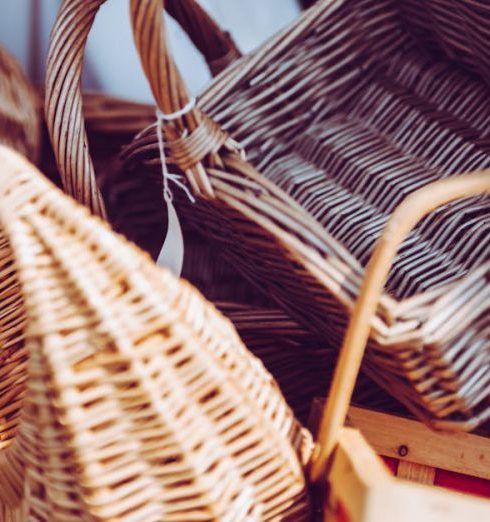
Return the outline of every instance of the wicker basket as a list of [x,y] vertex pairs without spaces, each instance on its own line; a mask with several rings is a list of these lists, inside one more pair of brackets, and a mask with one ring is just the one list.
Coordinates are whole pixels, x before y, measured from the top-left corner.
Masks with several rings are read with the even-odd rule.
[[[114,229],[157,258],[165,235],[167,217],[161,196],[163,190],[161,173],[143,172],[135,175],[122,169],[117,157],[122,145],[127,145],[138,132],[155,121],[155,107],[148,104],[137,103],[95,92],[83,92],[81,119],[85,122],[90,153],[90,160],[94,165],[97,176],[97,185],[103,197],[108,220]],[[200,289],[206,297],[214,301],[227,299],[254,304],[268,302],[261,294],[245,281],[229,263],[216,255],[213,248],[183,220],[182,224],[185,238],[185,255],[182,275]],[[222,31],[195,0],[171,1],[166,4],[167,11],[180,23],[206,59],[213,75],[218,73],[232,61],[239,57],[239,51],[228,33]],[[48,74],[48,99],[56,98],[58,102],[53,105],[47,104],[48,118],[63,118],[48,128],[56,130],[56,124],[71,127],[73,119],[63,120],[66,109],[64,102],[66,94],[63,81],[71,74],[67,64],[75,68],[79,66],[64,58],[59,41],[51,50],[50,67]],[[63,130],[59,133],[51,133],[55,137],[54,148],[58,158],[68,142]],[[58,181],[54,162],[44,162],[43,167],[44,172],[48,171],[52,179]],[[60,12],[59,24],[64,27],[63,22],[73,14],[67,6]],[[83,201],[80,193],[72,190],[76,183],[64,187],[67,192]],[[60,171],[66,182],[66,163],[59,162]],[[65,158],[69,162],[77,162],[77,157]],[[93,16],[93,6],[87,5],[88,12]],[[53,73],[57,75],[55,82],[49,82]],[[63,74],[56,74],[61,66]],[[74,43],[69,39],[67,45]]]
[[[387,218],[403,197],[431,181],[490,166],[489,127],[488,47],[484,36],[489,30],[488,8],[479,4],[444,0],[398,2],[365,0],[321,1],[257,52],[238,61],[219,76],[200,98],[200,109],[180,121],[165,127],[171,168],[179,168],[200,202],[193,205],[181,197],[180,210],[230,261],[299,321],[335,344],[339,343],[358,291],[364,267]],[[422,419],[439,427],[470,430],[490,419],[489,303],[489,198],[484,197],[447,205],[424,220],[403,244],[372,324],[371,339],[365,366],[367,372]],[[141,37],[142,20],[134,15],[135,35],[145,69],[161,109],[168,113],[183,107],[188,99],[163,43]],[[158,161],[155,128],[148,127],[123,155],[128,169],[157,169]],[[228,147],[227,131],[247,149],[248,163]],[[454,29],[464,23],[472,28],[471,37]],[[160,46],[160,66],[156,67],[158,56],[151,44]]]
[[[485,49],[479,35],[489,24],[476,4],[461,5],[455,1],[403,2],[363,0],[321,1],[296,22],[252,55],[242,59],[222,73],[204,93],[199,105],[214,121],[196,108],[178,121],[166,124],[165,133],[170,168],[180,170],[199,201],[194,205],[181,196],[180,210],[232,263],[298,320],[334,345],[339,344],[358,292],[365,264],[388,217],[404,196],[431,181],[490,165],[487,135],[490,107],[484,75]],[[425,219],[403,244],[371,326],[371,339],[365,365],[366,372],[423,420],[441,428],[470,430],[490,419],[490,375],[488,314],[489,198],[478,198],[446,206]],[[163,35],[159,0],[132,0],[131,5],[136,44],[160,110],[169,114],[185,106],[189,98],[167,49]],[[89,195],[96,185],[88,166],[81,119],[55,118],[78,101],[77,92],[66,87],[63,97],[52,97],[47,113],[55,143],[61,139],[58,155],[60,169],[64,164],[65,135],[76,151],[65,170],[65,188],[77,184],[71,191],[97,212],[99,208]],[[154,125],[141,133],[124,154],[127,170],[141,176],[144,168],[156,176],[160,165]],[[83,50],[82,44],[95,13],[77,10],[78,28],[83,20],[84,34],[69,33],[80,54],[71,57],[76,67]],[[59,73],[67,66],[52,46],[49,87],[62,80]],[[479,25],[471,42],[454,33],[455,19]],[[53,34],[66,30],[68,7],[74,2],[66,1]],[[229,135],[228,131],[247,149],[248,163]],[[436,31],[427,34],[430,16],[437,18]]]
[[431,211],[446,203],[459,199],[490,192],[490,177],[487,171],[448,180],[435,182],[406,198],[397,208],[391,217],[374,249],[351,317],[335,371],[328,398],[319,426],[317,438],[320,442],[314,455],[311,468],[311,480],[319,483],[326,475],[328,484],[328,500],[324,506],[324,521],[379,522],[425,520],[435,522],[468,520],[484,522],[490,518],[490,501],[453,493],[440,489],[393,479],[373,450],[356,430],[344,427],[350,401],[370,332],[370,326],[394,259],[401,244],[416,224]]
[[[188,284],[157,268],[147,257],[46,181],[30,164],[6,148],[0,148],[3,281],[2,322],[2,429],[8,422],[12,443],[0,453],[0,500],[4,511],[23,520],[67,521],[72,520],[218,520],[222,521],[307,520],[308,506],[302,465],[308,461],[312,441],[287,407],[276,384],[259,361],[248,353],[231,325]],[[19,407],[23,416],[17,428]]]
[[37,95],[17,62],[4,48],[0,47],[0,142],[14,148],[29,158],[32,162],[37,162],[39,158],[41,133],[40,118]]

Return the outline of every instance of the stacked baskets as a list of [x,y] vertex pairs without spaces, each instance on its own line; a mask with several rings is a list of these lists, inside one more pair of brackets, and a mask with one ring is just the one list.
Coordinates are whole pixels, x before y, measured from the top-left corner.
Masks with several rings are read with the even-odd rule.
[[[179,169],[199,201],[195,205],[180,197],[180,212],[236,267],[306,327],[337,345],[342,337],[362,279],[363,269],[390,214],[406,195],[435,180],[490,166],[487,136],[490,113],[486,68],[488,53],[482,36],[488,29],[488,8],[473,3],[444,1],[400,2],[347,1],[319,2],[295,23],[254,53],[224,71],[201,96],[199,106],[189,118],[166,124],[166,136],[172,168]],[[372,325],[364,371],[423,420],[439,427],[467,430],[483,425],[490,417],[488,309],[489,197],[478,197],[445,206],[424,219],[401,247]],[[160,41],[161,68],[150,67],[151,41],[138,39],[138,25],[134,26],[145,68],[160,106],[170,113],[187,102],[185,91]],[[149,126],[124,152],[127,169],[154,169],[158,163],[155,130]],[[248,161],[228,144],[228,132],[246,149]],[[474,29],[475,39],[455,30],[461,22]],[[192,144],[200,135],[207,145],[198,150]],[[158,74],[168,66],[167,75]]]
[[[97,12],[105,0],[63,0],[53,31],[48,62],[45,115],[63,190],[156,257],[166,228],[161,175],[161,155],[197,198],[195,203],[178,190],[173,191],[186,225],[198,231],[185,269],[213,300],[234,299],[218,303],[258,359],[245,348],[232,325],[189,284],[156,267],[151,259],[45,180],[34,167],[8,148],[0,148],[0,254],[2,270],[0,389],[0,520],[241,521],[306,521],[312,519],[310,485],[329,486],[324,519],[375,522],[401,515],[395,501],[407,490],[417,502],[419,519],[456,520],[470,512],[473,520],[489,520],[488,504],[386,479],[373,453],[356,433],[343,427],[364,354],[364,372],[399,401],[397,405],[362,376],[353,396],[369,407],[407,408],[430,425],[459,431],[484,427],[490,417],[490,338],[488,277],[490,273],[490,146],[487,137],[490,118],[487,35],[489,9],[477,3],[452,0],[406,1],[343,0],[320,2],[252,55],[242,58],[228,33],[222,31],[195,0],[128,0],[136,47],[158,107],[165,116],[163,155],[153,107],[81,92],[80,81],[85,43]],[[0,138],[33,160],[38,158],[39,134],[35,97],[17,68],[6,62],[0,123],[20,131]],[[188,95],[166,44],[162,5],[189,34],[217,76],[195,105]],[[324,394],[331,387],[315,443],[302,425],[314,396]],[[359,500],[346,506],[346,492],[359,490]],[[471,38],[456,30],[461,23],[471,29]],[[256,285],[252,291],[240,276]]]

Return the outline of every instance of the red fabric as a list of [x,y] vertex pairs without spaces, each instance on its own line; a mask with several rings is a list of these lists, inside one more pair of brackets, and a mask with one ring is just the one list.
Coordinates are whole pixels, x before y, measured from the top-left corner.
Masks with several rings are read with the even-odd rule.
[[490,481],[483,479],[438,469],[436,472],[435,484],[442,487],[461,492],[485,497],[490,499]]
[[335,508],[335,518],[336,522],[350,522],[350,519],[343,505],[339,502],[337,502]]
[[397,459],[389,457],[382,457],[382,459],[393,475],[396,475],[398,464],[399,461]]
[[[490,481],[483,479],[448,471],[437,469],[435,477],[435,485],[463,493],[475,495],[490,499]],[[381,457],[390,470],[392,474],[396,475],[399,460],[388,457]]]

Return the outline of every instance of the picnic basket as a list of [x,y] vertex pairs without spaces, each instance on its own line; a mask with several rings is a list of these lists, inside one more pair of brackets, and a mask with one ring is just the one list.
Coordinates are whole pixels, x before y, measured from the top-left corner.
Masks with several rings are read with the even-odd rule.
[[24,73],[20,65],[12,55],[4,48],[0,46],[0,142],[14,148],[35,162],[39,159],[41,132],[37,95]]
[[225,521],[308,520],[309,507],[303,468],[311,452],[311,439],[287,407],[274,380],[242,344],[234,328],[195,289],[166,270],[160,269],[143,253],[58,190],[18,154],[0,146],[0,196],[2,279],[2,366],[0,480],[1,520],[149,520],[221,520]]
[[[254,52],[227,68],[199,98],[198,108],[177,122],[168,122],[165,129],[170,167],[181,172],[198,200],[194,205],[176,190],[179,212],[214,244],[214,248],[294,317],[333,344],[339,343],[358,291],[364,267],[389,215],[404,196],[432,181],[490,166],[488,127],[490,116],[488,70],[488,8],[484,4],[452,1],[343,1],[319,1],[295,23]],[[485,196],[448,205],[427,217],[407,239],[397,258],[373,322],[364,370],[424,421],[441,428],[470,431],[490,419],[489,326],[489,197]],[[173,112],[185,106],[188,98],[161,36],[152,49],[140,18],[134,16],[134,32],[142,61],[157,101],[164,112]],[[122,154],[127,168],[135,173],[158,168],[155,128],[147,127]],[[229,134],[244,147],[248,161],[229,144]]]

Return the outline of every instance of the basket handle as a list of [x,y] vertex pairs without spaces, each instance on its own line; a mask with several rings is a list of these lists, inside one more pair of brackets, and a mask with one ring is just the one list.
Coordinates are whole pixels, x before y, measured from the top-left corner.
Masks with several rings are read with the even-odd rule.
[[166,41],[165,22],[161,15],[162,5],[165,9],[165,0],[130,0],[131,21],[134,39],[143,68],[160,111],[166,116],[165,131],[165,142],[168,149],[167,162],[177,166],[185,174],[194,194],[206,199],[214,198],[214,192],[202,161],[211,157],[215,165],[221,161],[217,154],[224,146],[229,152],[240,152],[240,147],[225,131],[191,102],[185,84],[173,61]]
[[[82,108],[81,79],[84,51],[89,33],[99,8],[107,0],[64,0],[58,14],[51,34],[47,65],[45,105],[45,113],[48,130],[65,192],[69,194],[101,217],[106,217],[104,203],[96,182],[94,167],[90,156]],[[194,42],[200,42],[199,47],[210,49],[212,42],[203,42],[213,33],[216,42],[221,42],[223,48],[231,49],[232,42],[224,32],[219,33],[218,27],[194,0],[167,0],[169,7],[185,28],[195,27],[189,23],[193,12],[196,16],[203,36],[199,39],[194,28],[191,36]],[[156,97],[163,111],[172,112],[171,107],[177,107],[179,101],[184,95],[170,103],[162,102],[162,97],[159,93]],[[176,84],[183,83],[172,73],[169,79],[174,89]],[[148,66],[162,64],[165,60],[152,56],[153,63]],[[142,32],[148,36],[149,28],[142,28]],[[164,2],[156,0],[160,10]],[[157,18],[162,18],[160,11]],[[163,51],[167,47],[158,48]],[[162,74],[164,69],[159,70]]]
[[165,8],[170,15],[175,19],[188,35],[195,46],[205,58],[213,76],[217,75],[229,65],[237,59],[241,57],[241,53],[235,43],[229,32],[223,30],[205,10],[201,6],[196,0],[167,0]]
[[490,191],[490,170],[483,171],[434,182],[408,196],[394,211],[375,247],[366,270],[358,298],[355,304],[344,339],[335,371],[328,398],[321,421],[318,436],[317,452],[312,462],[311,477],[314,482],[321,480],[326,470],[329,458],[336,444],[339,433],[343,426],[370,332],[372,319],[376,312],[377,306],[398,248],[417,223],[425,216],[438,207],[456,199],[479,195]]
[[104,204],[96,183],[94,169],[88,149],[88,142],[83,120],[81,87],[80,82],[83,63],[83,54],[89,32],[98,9],[105,0],[64,0],[59,11],[51,33],[47,64],[45,92],[45,117],[54,153],[64,189],[69,194],[89,208],[93,213],[102,217],[106,217]]
[[[164,114],[174,114],[189,104],[190,99],[185,85],[170,55],[166,40],[165,23],[161,11],[165,8],[166,0],[130,0],[130,13],[134,39],[144,71],[149,81],[151,89],[159,107]],[[175,120],[181,123],[184,119],[188,121],[197,123],[198,114],[196,108],[191,108],[184,116]]]

